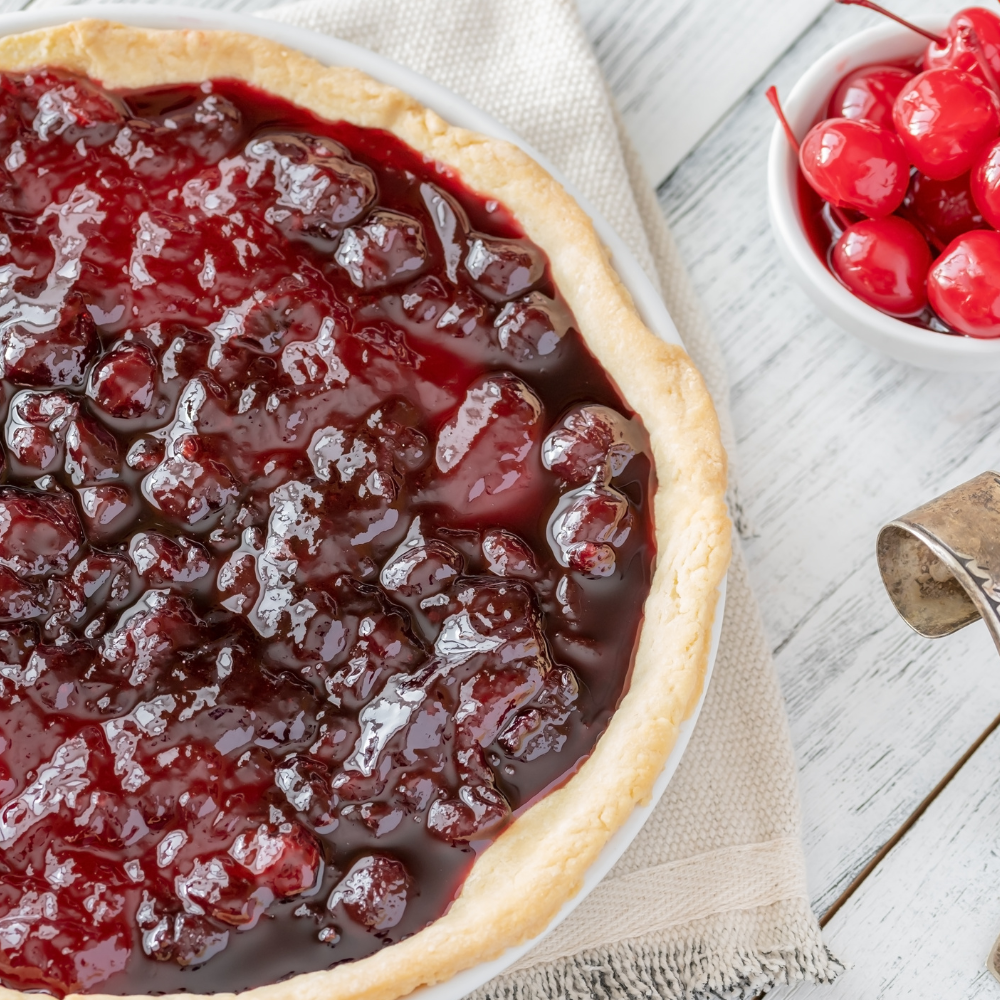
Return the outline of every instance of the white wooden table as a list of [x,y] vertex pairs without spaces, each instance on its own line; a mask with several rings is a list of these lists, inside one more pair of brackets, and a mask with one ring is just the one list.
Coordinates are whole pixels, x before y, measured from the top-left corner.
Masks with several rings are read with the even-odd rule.
[[[729,0],[725,3],[579,0],[589,31],[658,189],[662,205],[724,347],[731,379],[744,542],[785,694],[799,766],[806,852],[812,899],[832,949],[851,967],[834,987],[781,988],[774,996],[801,998],[1000,998],[1000,985],[984,970],[985,957],[1000,928],[1000,720],[1000,661],[981,622],[945,640],[923,641],[898,619],[881,586],[873,554],[879,525],[1000,462],[1000,378],[930,374],[876,355],[821,316],[795,284],[779,258],[767,223],[765,164],[773,117],[762,91],[772,82],[786,95],[800,74],[832,44],[877,20],[877,15],[816,0]],[[909,16],[950,14],[960,5],[891,0],[892,8]]]
[[[732,109],[659,187],[661,202],[725,349],[732,388],[744,541],[785,694],[799,766],[807,860],[814,909],[827,916],[829,946],[852,967],[833,988],[780,989],[776,995],[815,998],[1000,998],[1000,987],[984,969],[985,956],[1000,930],[1000,785],[1000,662],[982,623],[938,642],[918,638],[898,619],[881,586],[874,559],[874,538],[881,523],[1000,462],[1000,378],[926,373],[875,354],[822,317],[793,282],[778,256],[767,224],[765,201],[766,145],[774,120],[762,92],[773,81],[785,94],[808,65],[831,45],[876,19],[860,9],[811,4],[817,17],[784,53],[767,48],[776,5],[748,0],[760,20],[755,34],[744,35],[743,50],[760,55],[755,84],[744,94],[727,94]],[[957,6],[892,0],[898,12],[950,14]]]
[[[802,998],[1000,998],[1000,986],[984,970],[984,958],[1000,927],[1000,734],[1000,662],[981,623],[936,643],[918,638],[896,617],[877,576],[873,543],[880,524],[982,471],[1000,466],[1000,376],[930,374],[878,356],[818,314],[779,260],[768,226],[765,203],[765,150],[774,119],[762,92],[773,81],[784,94],[814,59],[838,40],[878,19],[873,14],[816,0],[578,0],[581,14],[725,350],[739,450],[735,458],[742,507],[741,530],[785,694],[799,766],[807,859],[813,904],[825,916],[830,947],[852,967],[834,987],[778,989],[776,996]],[[911,16],[952,13],[952,7],[915,0],[892,0],[893,9]],[[270,7],[274,0],[209,0],[205,5],[252,11]],[[49,5],[51,0],[0,0],[0,10]]]

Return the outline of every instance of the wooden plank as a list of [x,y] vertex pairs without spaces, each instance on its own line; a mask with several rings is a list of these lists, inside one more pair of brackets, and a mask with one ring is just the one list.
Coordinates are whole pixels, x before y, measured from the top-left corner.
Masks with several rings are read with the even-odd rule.
[[577,0],[583,22],[650,178],[658,185],[828,4],[828,0],[729,0],[724,4],[710,0]]
[[1000,730],[985,742],[931,807],[833,919],[825,932],[829,944],[851,967],[833,987],[802,987],[777,990],[768,995],[789,1000],[878,1000],[905,997],[915,1000],[937,1000],[941,997],[996,1000],[1000,987],[984,967],[986,956],[1000,930],[1000,784]]
[[997,656],[981,624],[937,643],[914,637],[896,616],[880,585],[874,560],[874,536],[881,523],[999,462],[1000,422],[995,379],[919,371],[876,354],[819,314],[779,260],[766,217],[765,162],[773,116],[760,91],[774,81],[784,93],[822,51],[874,18],[855,8],[832,8],[681,166],[662,190],[662,203],[727,356],[739,447],[736,458],[748,558],[788,704],[793,739],[799,761],[808,870],[814,904],[825,910],[1000,711]]

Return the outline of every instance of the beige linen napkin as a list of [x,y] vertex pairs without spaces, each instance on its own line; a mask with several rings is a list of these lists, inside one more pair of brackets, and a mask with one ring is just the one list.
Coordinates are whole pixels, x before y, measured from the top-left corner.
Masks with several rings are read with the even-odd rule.
[[[721,647],[703,711],[680,767],[649,822],[613,870],[565,922],[518,965],[474,994],[475,998],[584,998],[746,996],[776,983],[804,979],[829,982],[841,968],[823,944],[807,899],[794,761],[779,688],[742,555],[737,546],[730,572]],[[734,454],[725,368],[655,199],[618,127],[604,82],[570,0],[305,0],[263,12],[263,16],[335,35],[398,60],[460,94],[499,119],[544,153],[613,225],[660,289],[687,347],[708,382],[720,412],[727,451]]]

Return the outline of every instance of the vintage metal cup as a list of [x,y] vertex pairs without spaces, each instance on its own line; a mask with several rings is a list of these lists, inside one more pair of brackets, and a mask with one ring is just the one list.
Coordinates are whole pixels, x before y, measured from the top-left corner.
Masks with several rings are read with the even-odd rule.
[[947,635],[982,617],[1000,650],[1000,473],[987,472],[883,526],[877,540],[877,561],[888,594],[902,618],[920,635],[934,638]]
[[[904,620],[920,635],[931,637],[945,636],[982,617],[1000,651],[1000,472],[986,472],[882,527],[877,539],[877,559],[882,578],[892,602]],[[1000,938],[988,954],[986,968],[1000,981]]]

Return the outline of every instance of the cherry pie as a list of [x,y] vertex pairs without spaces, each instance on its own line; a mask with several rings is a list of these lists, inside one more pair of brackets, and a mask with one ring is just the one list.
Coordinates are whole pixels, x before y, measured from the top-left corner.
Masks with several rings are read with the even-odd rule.
[[716,594],[728,557],[724,462],[713,408],[687,357],[645,330],[582,211],[542,169],[513,146],[451,127],[407,96],[351,70],[327,68],[261,39],[220,32],[150,32],[90,21],[0,40],[0,358],[4,414],[0,540],[0,984],[14,990],[139,994],[232,992],[258,987],[275,996],[393,997],[447,977],[539,932],[570,895],[609,836],[647,795],[700,691]]

